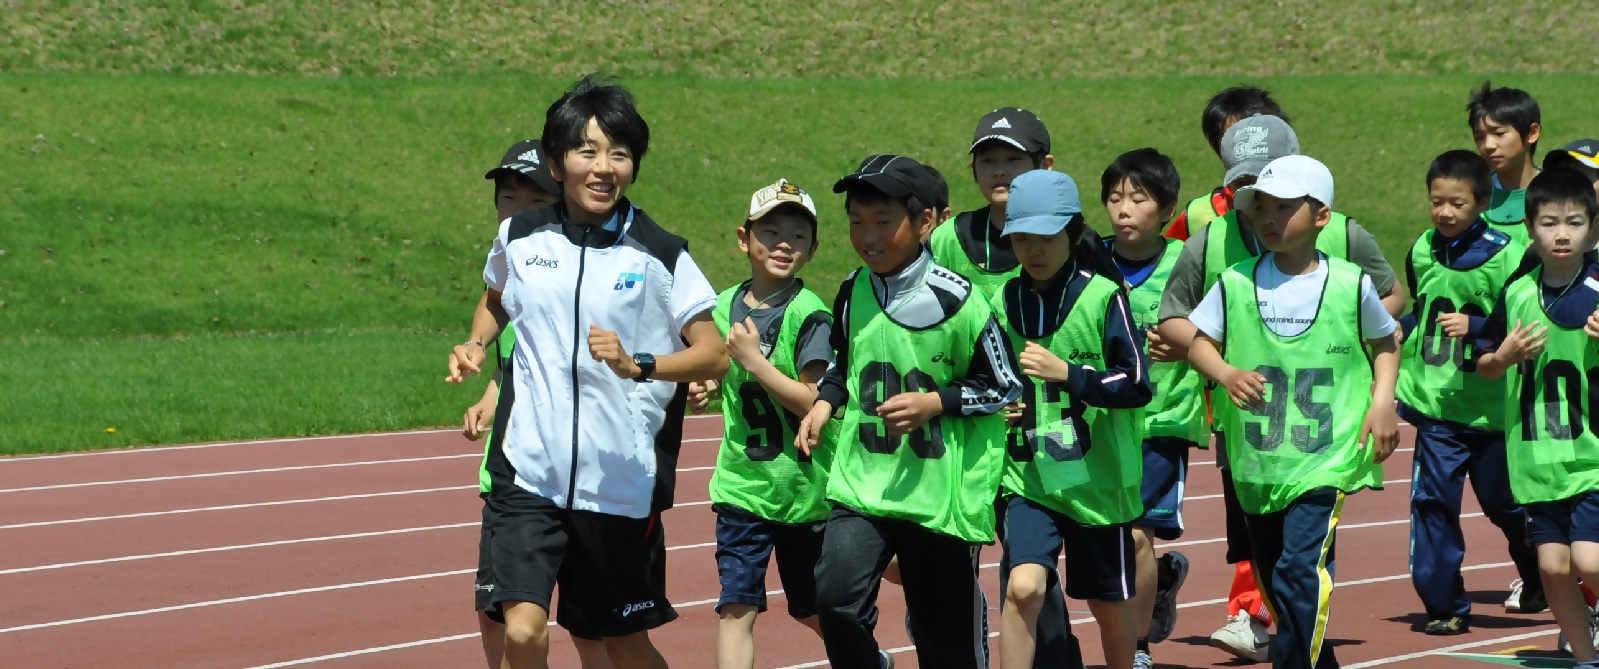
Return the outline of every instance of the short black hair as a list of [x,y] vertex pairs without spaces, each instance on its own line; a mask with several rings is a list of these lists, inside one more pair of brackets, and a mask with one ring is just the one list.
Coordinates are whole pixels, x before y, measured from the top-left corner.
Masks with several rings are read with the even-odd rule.
[[1436,179],[1453,179],[1463,181],[1470,185],[1475,201],[1479,207],[1486,207],[1492,195],[1492,169],[1489,163],[1479,154],[1473,150],[1457,149],[1440,154],[1432,162],[1427,172],[1426,181],[1429,190]]
[[561,165],[566,154],[582,146],[584,132],[590,119],[596,120],[601,130],[613,143],[627,148],[632,154],[635,167],[633,181],[637,179],[639,168],[648,148],[650,135],[649,126],[637,111],[631,93],[625,88],[612,82],[612,78],[592,73],[580,80],[547,110],[542,142],[544,150],[549,159]]
[[923,212],[929,209],[930,205],[923,205],[915,195],[908,195],[901,197],[893,197],[871,184],[858,180],[852,180],[845,188],[845,211],[848,212],[851,202],[857,202],[863,205],[875,204],[885,202],[897,202],[903,206],[911,218],[913,223],[917,222]]
[[1561,169],[1543,171],[1530,182],[1525,193],[1525,206],[1528,220],[1533,221],[1544,206],[1560,203],[1575,203],[1583,207],[1590,222],[1599,214],[1599,199],[1593,189],[1592,182],[1584,175],[1574,170]]
[[[997,146],[1008,149],[1025,152],[1024,150],[1009,142],[998,138],[992,138],[979,143],[973,147],[971,153],[974,155],[978,151],[988,146]],[[1032,163],[1034,169],[1043,169],[1043,159],[1050,154],[1049,149],[1045,149],[1030,153],[1026,153]],[[975,173],[975,163],[973,169]]]
[[935,217],[942,216],[942,212],[950,207],[950,190],[947,182],[942,175],[940,171],[930,165],[922,164],[927,172],[934,187],[934,198],[931,205],[935,212]]
[[1228,119],[1241,119],[1257,115],[1277,116],[1291,127],[1291,120],[1266,89],[1251,85],[1239,85],[1222,90],[1209,99],[1201,117],[1201,128],[1213,152],[1220,153],[1219,145],[1225,130],[1223,126]]
[[1102,175],[1101,203],[1106,204],[1110,195],[1123,180],[1127,180],[1136,188],[1143,191],[1154,199],[1160,207],[1175,207],[1180,189],[1180,179],[1176,166],[1170,158],[1153,148],[1146,147],[1123,153],[1108,166]]
[[[1488,119],[1513,127],[1525,142],[1534,124],[1541,124],[1541,112],[1537,101],[1526,91],[1507,87],[1493,88],[1490,81],[1485,80],[1480,88],[1471,95],[1467,105],[1469,128],[1474,132],[1481,121]],[[1536,156],[1536,141],[1528,144],[1528,156]]]

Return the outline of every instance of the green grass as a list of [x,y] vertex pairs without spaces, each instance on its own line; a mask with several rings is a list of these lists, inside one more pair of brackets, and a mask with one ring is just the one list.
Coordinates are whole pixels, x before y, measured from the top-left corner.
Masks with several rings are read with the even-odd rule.
[[[0,336],[4,388],[39,389],[0,398],[0,452],[452,424],[477,392],[445,387],[438,377],[448,344],[461,337],[481,286],[480,271],[495,225],[484,172],[511,141],[539,133],[544,107],[570,80],[505,76],[362,78],[61,74],[0,74]],[[628,80],[653,128],[653,146],[631,195],[665,226],[683,235],[719,289],[748,271],[731,238],[752,190],[785,175],[819,196],[823,247],[805,276],[825,298],[858,262],[848,247],[842,204],[829,185],[870,152],[908,152],[949,175],[957,211],[980,205],[963,154],[976,118],[999,105],[1036,109],[1053,131],[1058,168],[1075,176],[1091,200],[1102,168],[1121,151],[1152,145],[1173,156],[1184,176],[1184,197],[1200,194],[1220,180],[1221,168],[1194,126],[1205,98],[1237,77],[1180,77],[1051,81],[776,79],[723,80],[655,76]],[[1327,161],[1338,182],[1337,208],[1365,222],[1397,265],[1408,242],[1427,225],[1422,180],[1428,160],[1443,150],[1470,146],[1462,105],[1479,76],[1325,76],[1263,77],[1291,113],[1305,152]],[[1543,105],[1546,149],[1598,132],[1590,111],[1599,107],[1599,75],[1527,74],[1495,80],[1531,90]],[[226,383],[238,401],[211,396],[215,383]],[[1089,205],[1090,223],[1103,226],[1103,210]]]
[[316,334],[239,337],[209,336],[177,341],[124,340],[42,341],[8,343],[0,362],[0,416],[4,416],[0,454],[44,452],[154,444],[396,430],[421,426],[458,424],[466,406],[481,396],[483,379],[473,379],[459,387],[442,384],[445,366],[439,353],[453,343],[453,336],[394,333],[320,333]]

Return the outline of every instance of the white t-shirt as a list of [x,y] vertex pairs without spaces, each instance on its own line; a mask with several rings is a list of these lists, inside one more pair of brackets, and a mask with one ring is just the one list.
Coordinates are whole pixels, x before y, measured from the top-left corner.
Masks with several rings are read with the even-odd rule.
[[[1285,275],[1277,269],[1273,254],[1268,253],[1256,267],[1257,298],[1262,316],[1269,328],[1279,336],[1295,336],[1308,330],[1317,316],[1328,274],[1327,256],[1320,254],[1317,268],[1306,275]],[[1364,337],[1369,340],[1391,335],[1397,324],[1381,301],[1369,276],[1361,275],[1361,312]],[[1208,292],[1188,318],[1198,330],[1213,339],[1222,340],[1225,333],[1224,305],[1219,281]]]

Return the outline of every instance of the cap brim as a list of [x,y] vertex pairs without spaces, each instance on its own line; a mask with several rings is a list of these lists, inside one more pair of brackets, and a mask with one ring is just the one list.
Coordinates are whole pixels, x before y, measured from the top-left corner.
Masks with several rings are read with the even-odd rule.
[[535,184],[545,191],[552,193],[559,193],[561,189],[558,183],[550,175],[543,171],[535,168],[530,172],[516,165],[503,165],[487,172],[484,178],[488,180],[493,180],[508,174],[519,174],[533,180]]
[[1584,166],[1595,169],[1599,169],[1599,157],[1584,155],[1576,152],[1568,151],[1566,153],[1573,159]]
[[805,214],[813,223],[817,221],[817,217],[816,213],[802,203],[789,200],[777,200],[768,204],[757,210],[750,212],[746,219],[747,221],[751,221],[759,219],[770,213],[774,210],[785,205],[792,205],[805,213]]
[[969,149],[968,153],[974,153],[977,147],[986,141],[995,140],[1001,141],[1017,149],[1030,154],[1034,152],[1027,147],[1019,140],[1008,136],[995,134],[980,137],[974,140]]
[[1251,159],[1240,163],[1228,169],[1225,175],[1225,184],[1229,185],[1246,176],[1258,176],[1271,161],[1268,159]]
[[874,173],[862,175],[857,173],[846,176],[838,180],[834,185],[832,189],[834,193],[844,193],[852,183],[863,183],[871,186],[879,190],[889,197],[903,197],[913,194],[914,190],[913,186],[897,178],[884,173]]
[[1019,233],[1039,235],[1045,236],[1058,234],[1067,227],[1075,215],[1064,216],[1060,215],[1042,215],[1022,218],[1014,220],[1007,220],[1001,235],[1006,236]]
[[1268,178],[1250,186],[1246,186],[1238,190],[1234,197],[1234,209],[1247,209],[1253,202],[1256,193],[1262,192],[1280,199],[1291,199],[1308,197],[1309,193],[1304,189],[1284,180]]

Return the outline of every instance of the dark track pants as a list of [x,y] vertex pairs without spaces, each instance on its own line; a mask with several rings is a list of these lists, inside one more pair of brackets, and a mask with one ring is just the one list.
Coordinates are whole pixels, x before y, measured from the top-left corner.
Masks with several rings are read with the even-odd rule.
[[1274,669],[1334,669],[1338,666],[1331,645],[1326,643],[1330,598],[1333,592],[1335,533],[1346,495],[1335,488],[1317,488],[1302,495],[1284,510],[1268,514],[1247,514],[1246,519],[1252,543],[1255,572],[1279,630],[1271,645],[1270,656]]
[[1430,620],[1469,615],[1471,606],[1465,590],[1461,568],[1464,561],[1465,545],[1460,517],[1465,478],[1470,475],[1473,490],[1485,515],[1506,537],[1509,554],[1525,586],[1532,591],[1541,588],[1536,552],[1528,539],[1526,516],[1512,498],[1507,467],[1504,435],[1430,419],[1407,410],[1404,417],[1417,428],[1412,478],[1410,566],[1413,584]]

